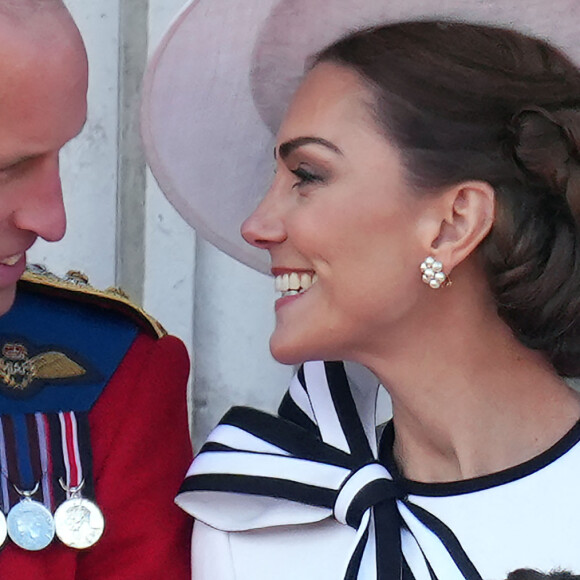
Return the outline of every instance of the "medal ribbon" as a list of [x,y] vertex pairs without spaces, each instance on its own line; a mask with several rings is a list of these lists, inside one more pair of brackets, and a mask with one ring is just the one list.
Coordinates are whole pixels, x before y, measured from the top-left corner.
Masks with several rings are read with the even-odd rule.
[[31,454],[31,450],[29,444],[29,425],[24,414],[16,414],[11,416],[13,424],[17,460],[19,477],[17,484],[20,489],[27,491],[32,490],[36,484],[36,480],[33,471]]
[[0,466],[2,475],[0,479],[0,497],[4,514],[20,500],[20,495],[14,490],[14,485],[23,491],[30,491],[38,484],[40,489],[33,497],[38,500],[51,512],[66,499],[72,495],[63,489],[60,483],[61,478],[68,490],[82,485],[83,496],[94,497],[92,474],[92,457],[89,434],[88,414],[84,412],[36,413],[28,415],[18,414],[0,416]]
[[21,500],[21,493],[35,490],[34,497],[44,503],[49,510],[53,504],[50,489],[51,474],[48,469],[46,439],[46,424],[43,420],[41,415],[14,414],[0,416],[0,453],[2,510],[6,513]]
[[7,513],[10,506],[10,500],[8,486],[8,464],[4,431],[4,426],[1,415],[0,417],[0,468],[1,472],[0,479],[0,485],[2,501],[2,509],[3,513]]
[[76,417],[74,412],[62,412],[58,414],[61,427],[61,437],[63,454],[66,476],[65,480],[67,493],[67,498],[70,497],[70,489],[78,487],[83,479],[83,470],[80,455],[78,441],[78,429]]
[[49,425],[47,417],[41,413],[35,413],[34,417],[36,422],[38,435],[38,444],[40,462],[42,477],[42,493],[44,500],[45,507],[52,512],[54,508],[54,496],[51,484],[53,471],[51,457],[51,452],[49,432]]
[[[230,410],[211,434],[190,468],[176,501],[186,511],[212,527],[231,532],[318,522],[330,517],[357,530],[343,574],[344,580],[399,580],[410,577],[410,569],[404,555],[408,550],[423,557],[419,568],[430,571],[428,578],[437,578],[412,533],[409,523],[423,525],[435,534],[450,558],[451,573],[440,580],[451,578],[483,580],[450,529],[436,517],[410,501],[405,490],[405,483],[393,466],[390,471],[377,459],[374,412],[365,418],[374,424],[366,432],[357,405],[362,409],[360,394],[350,386],[342,363],[317,362],[306,363],[292,382],[276,417],[253,409],[238,407]],[[408,540],[408,547],[404,550],[401,539],[403,533]]]
[[54,431],[56,436],[52,438],[53,448],[59,448],[60,454],[52,453],[52,462],[59,462],[58,469],[55,467],[56,480],[53,485],[54,491],[59,490],[62,494],[63,488],[59,481],[61,477],[66,489],[66,499],[72,497],[71,490],[80,486],[83,496],[94,500],[93,461],[89,427],[89,416],[87,412],[76,411],[66,411],[53,415],[53,422]]

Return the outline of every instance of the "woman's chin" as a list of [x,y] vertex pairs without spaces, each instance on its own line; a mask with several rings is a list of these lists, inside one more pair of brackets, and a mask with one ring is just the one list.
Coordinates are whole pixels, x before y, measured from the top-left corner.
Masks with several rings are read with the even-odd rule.
[[275,330],[270,339],[270,351],[274,359],[282,364],[289,365],[297,365],[310,360],[338,360],[339,357],[333,348],[323,348],[318,344],[314,344],[305,337],[290,337],[288,333],[279,332]]
[[303,358],[300,353],[303,352],[303,349],[299,349],[296,344],[289,344],[289,343],[276,340],[273,334],[270,340],[270,351],[274,359],[281,364],[290,365],[295,365],[300,364],[308,359]]
[[316,360],[314,356],[314,349],[312,344],[309,344],[308,336],[304,336],[303,333],[290,332],[291,329],[287,326],[277,325],[271,336],[269,345],[271,353],[275,360],[286,365],[297,365],[309,360]]

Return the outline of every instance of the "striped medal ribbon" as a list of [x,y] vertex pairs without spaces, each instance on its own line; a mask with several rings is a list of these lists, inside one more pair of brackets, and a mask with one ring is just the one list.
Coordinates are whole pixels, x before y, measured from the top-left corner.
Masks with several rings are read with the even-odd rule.
[[304,364],[294,378],[276,417],[250,408],[238,407],[231,409],[212,433],[191,466],[176,501],[187,512],[212,527],[229,532],[236,532],[270,527],[306,524],[331,518],[356,530],[343,570],[343,580],[398,580],[410,578],[435,580],[436,576],[408,522],[426,527],[434,534],[450,557],[444,580],[458,579],[483,580],[451,530],[436,517],[411,501],[405,489],[405,483],[393,465],[388,468],[378,460],[374,404],[372,409],[368,406],[369,393],[350,386],[343,363],[314,361]]
[[7,514],[7,532],[11,540],[23,549],[34,551],[42,550],[50,544],[58,530],[53,514],[55,507],[67,501],[79,487],[93,494],[92,457],[89,434],[88,413],[82,412],[38,413],[0,415],[0,494],[2,513]]
[[104,516],[96,503],[84,497],[82,491],[85,483],[78,443],[78,425],[74,413],[59,413],[61,423],[62,445],[65,461],[66,480],[59,478],[59,484],[66,493],[67,499],[56,509],[54,517],[56,533],[61,542],[72,548],[79,549],[85,549],[94,545],[101,537],[104,531]]

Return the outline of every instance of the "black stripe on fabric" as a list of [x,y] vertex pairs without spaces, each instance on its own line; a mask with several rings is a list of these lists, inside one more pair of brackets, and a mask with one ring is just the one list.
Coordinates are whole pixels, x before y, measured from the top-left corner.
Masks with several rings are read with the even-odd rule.
[[233,448],[220,443],[214,442],[206,442],[202,447],[198,455],[207,452],[217,452],[215,451],[224,452],[239,452],[239,449]]
[[397,507],[395,500],[389,500],[376,505],[373,509],[375,521],[375,530],[377,558],[377,580],[395,580],[401,578],[402,572],[402,559],[401,530],[402,520]]
[[[402,580],[416,580],[405,558],[403,558]],[[438,580],[428,562],[427,563],[428,570],[431,580]]]
[[307,431],[313,436],[322,439],[318,427],[295,402],[292,398],[289,392],[286,392],[278,409],[278,416],[295,424],[301,427]]
[[402,577],[401,575],[402,580],[415,580],[415,577],[412,572],[405,558],[403,556],[402,569]]
[[[197,455],[197,457],[204,453],[214,452],[227,453],[248,453],[253,456],[260,457],[289,458],[302,459],[302,457],[296,457],[292,455],[286,455],[270,451],[258,451],[254,449],[246,450],[238,447],[234,447],[211,441],[204,444]],[[317,464],[324,463],[331,465],[335,465],[331,463],[316,461]]]
[[25,420],[27,425],[29,452],[31,466],[35,484],[38,483],[38,489],[33,498],[41,503],[45,503],[44,490],[42,485],[43,475],[40,453],[39,434],[35,416],[36,415],[30,414],[25,415]]
[[[304,364],[301,364],[296,374],[296,378],[310,404],[311,409],[313,408],[312,401],[306,383],[305,375],[304,370]],[[322,440],[322,436],[319,427],[316,423],[312,423],[316,426],[316,434],[318,438]],[[291,400],[292,398],[288,390],[288,394]],[[312,421],[311,420],[308,416],[308,421]]]
[[286,451],[292,455],[308,460],[332,464],[351,469],[353,465],[353,458],[348,454],[315,438],[311,434],[300,427],[280,418],[249,407],[233,407],[226,414],[220,423],[237,427]]
[[199,491],[225,492],[246,494],[285,499],[296,502],[313,506],[332,509],[337,493],[328,489],[292,481],[274,478],[246,475],[220,474],[212,474],[210,475],[198,475],[186,477],[178,494]]
[[367,528],[362,535],[356,547],[353,552],[348,565],[344,579],[345,580],[357,580],[362,558],[369,536],[369,529]]
[[379,502],[405,498],[404,493],[395,481],[384,479],[371,481],[363,487],[356,495],[351,502],[347,511],[346,520],[348,525],[356,529],[360,526],[360,523],[365,511],[371,507],[379,504]]
[[331,396],[344,434],[350,449],[353,456],[358,458],[363,464],[373,460],[374,458],[354,401],[344,366],[343,361],[326,361],[324,365]]
[[55,505],[57,506],[66,500],[66,494],[59,482],[60,477],[66,483],[66,470],[64,462],[60,420],[58,413],[50,413],[45,415],[48,420],[50,436],[50,441],[52,468],[52,485]]
[[450,529],[440,520],[433,515],[422,508],[409,502],[404,503],[413,514],[420,521],[438,537],[457,566],[466,580],[483,580],[481,576],[463,549],[459,541]]
[[[309,402],[311,409],[313,408],[312,400],[307,386],[304,369],[304,364],[301,364],[296,374],[296,377],[303,391]],[[316,427],[317,435],[321,440],[322,436],[320,432],[319,426],[315,423]]]
[[298,380],[306,394],[308,395],[308,391],[307,391],[305,378],[304,373],[304,366],[302,363],[299,368],[296,375]]
[[430,579],[433,580],[438,580],[436,575],[431,565],[427,560],[425,557],[426,564],[430,575]]
[[[238,447],[234,447],[211,441],[204,444],[197,455],[198,458],[203,453],[209,452],[238,453],[249,453],[257,457],[269,457],[282,458],[286,457],[290,458],[303,459],[300,457],[296,457],[292,455],[286,455],[270,451],[258,451],[254,449],[246,450]],[[316,461],[317,464],[322,463],[333,465],[332,463]]]
[[[413,538],[423,558],[425,564],[429,573],[430,580],[438,580],[436,575],[433,569],[426,556],[422,547],[419,543],[417,539],[404,520],[403,519],[402,525],[408,532]],[[404,554],[403,557],[404,560]],[[403,561],[406,562],[406,560]]]
[[[519,465],[491,474],[459,481],[439,483],[426,483],[403,479],[405,487],[410,495],[430,497],[444,497],[472,493],[500,486],[526,477],[546,467],[564,455],[580,441],[580,420],[554,445],[534,458]],[[394,427],[390,420],[385,428],[381,439],[379,455],[382,463],[386,466],[390,473],[395,477],[396,462],[393,457]]]
[[79,453],[83,471],[84,483],[82,491],[83,496],[96,501],[93,470],[93,459],[88,412],[75,412],[77,423]]

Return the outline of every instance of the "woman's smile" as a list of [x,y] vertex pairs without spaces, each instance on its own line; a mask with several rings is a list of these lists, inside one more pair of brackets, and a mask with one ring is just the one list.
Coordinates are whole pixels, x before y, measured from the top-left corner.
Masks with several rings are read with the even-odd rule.
[[312,285],[316,283],[318,278],[315,273],[294,271],[290,271],[282,274],[277,274],[275,278],[275,291],[281,293],[283,297],[301,294],[308,290]]
[[305,271],[276,268],[272,270],[275,277],[275,289],[281,296],[275,301],[275,308],[276,312],[285,305],[293,302],[310,290],[313,285],[317,283],[318,279],[317,274],[311,271]]

